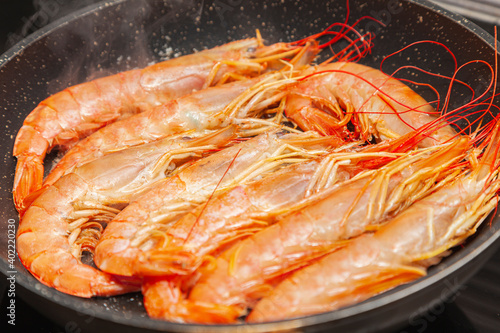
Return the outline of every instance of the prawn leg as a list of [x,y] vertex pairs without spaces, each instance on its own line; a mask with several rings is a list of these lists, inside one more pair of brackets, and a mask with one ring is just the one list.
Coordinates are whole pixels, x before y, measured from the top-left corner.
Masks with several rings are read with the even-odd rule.
[[[276,217],[283,211],[294,209],[294,203],[305,199],[323,189],[350,178],[361,170],[354,168],[349,168],[345,161],[352,161],[355,156],[361,165],[364,160],[369,160],[373,163],[373,158],[380,158],[384,164],[386,158],[397,158],[397,154],[381,152],[351,153],[353,152],[335,152],[321,157],[290,165],[268,175],[259,180],[244,184],[240,184],[226,191],[215,197],[209,202],[198,206],[172,225],[166,233],[168,240],[168,246],[150,252],[147,256],[151,261],[158,261],[165,270],[176,267],[179,271],[192,272],[203,262],[205,257],[237,240],[251,235],[263,229],[276,221]],[[318,173],[324,176],[327,172],[330,176],[319,179]],[[252,178],[256,172],[252,171],[250,176],[245,178]],[[335,167],[337,172],[331,172]],[[348,145],[349,150],[354,148]]]

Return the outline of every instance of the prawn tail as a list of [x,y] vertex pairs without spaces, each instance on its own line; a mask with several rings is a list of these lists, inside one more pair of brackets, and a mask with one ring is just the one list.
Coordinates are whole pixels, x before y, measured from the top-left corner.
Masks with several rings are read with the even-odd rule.
[[[30,195],[41,189],[43,180],[43,174],[44,170],[42,157],[38,155],[28,155],[26,156],[19,156],[18,158],[15,175],[13,190],[13,197],[15,206],[21,216],[22,216],[33,200],[33,197],[30,200]],[[39,195],[35,195],[34,198],[35,198]]]
[[185,323],[210,323],[214,324],[235,323],[241,312],[241,310],[234,307],[216,304],[197,302],[186,299],[185,295],[182,291],[179,284],[175,279],[171,280],[164,278],[157,278],[155,279],[147,279],[143,284],[142,288],[144,299],[144,305],[149,316],[153,318],[174,322]]
[[43,160],[49,147],[48,141],[36,130],[30,126],[24,125],[19,132],[16,138],[13,154],[17,159],[13,189],[13,196],[15,207],[22,216],[29,205],[24,203],[25,198],[31,193],[41,188],[43,180],[44,169]]
[[[82,258],[87,257],[82,255],[82,251],[91,252],[93,240],[101,232],[95,229],[96,222],[92,222],[80,224],[68,237],[66,233],[58,231],[54,224],[64,225],[66,223],[48,213],[45,209],[33,205],[27,211],[20,223],[17,236],[17,246],[18,256],[22,264],[42,283],[59,291],[72,295],[87,298],[97,296],[108,296],[117,295],[139,290],[141,282],[134,278],[130,279],[118,277],[101,271],[82,262]],[[50,189],[45,191],[44,195],[51,194]]]

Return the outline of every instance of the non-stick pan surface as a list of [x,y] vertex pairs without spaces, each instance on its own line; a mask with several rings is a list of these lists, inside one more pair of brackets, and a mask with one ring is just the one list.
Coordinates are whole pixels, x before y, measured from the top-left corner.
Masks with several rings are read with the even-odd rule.
[[[402,286],[357,305],[333,312],[285,321],[256,325],[214,326],[176,324],[148,319],[142,306],[140,293],[108,298],[81,299],[64,294],[40,284],[22,266],[16,257],[11,265],[12,253],[9,241],[9,223],[17,226],[18,218],[11,199],[12,184],[16,160],[11,154],[15,136],[25,117],[41,100],[69,85],[128,69],[143,66],[169,56],[188,53],[236,39],[253,36],[256,28],[270,42],[295,40],[320,31],[332,23],[345,21],[347,12],[345,0],[313,1],[249,1],[245,0],[185,1],[178,0],[160,1],[121,0],[95,5],[56,22],[23,40],[0,58],[0,115],[2,130],[0,141],[3,164],[0,170],[0,263],[3,274],[15,277],[16,297],[22,297],[69,332],[98,331],[121,328],[124,332],[169,331],[217,331],[221,332],[287,330],[377,331],[396,327],[441,302],[445,302],[489,257],[495,248],[500,234],[500,219],[496,218],[482,226],[474,237],[438,265],[430,269],[428,276],[408,285]],[[350,23],[367,14],[381,21],[384,25],[368,20],[361,21],[357,28],[377,34],[372,53],[360,62],[377,68],[384,57],[415,41],[430,40],[443,43],[456,55],[459,65],[479,58],[494,65],[493,38],[476,26],[461,17],[449,13],[427,1],[358,1],[350,0]],[[454,59],[437,44],[421,44],[387,60],[383,66],[386,72],[408,64],[418,65],[426,69],[450,75],[455,67]],[[484,91],[489,83],[490,73],[487,66],[465,67],[460,78],[470,83],[477,94]],[[470,98],[470,92],[465,90],[454,93],[451,103],[459,105]],[[446,84],[436,79],[432,82],[445,97]],[[430,91],[421,90],[425,97],[434,98]],[[414,81],[430,79],[409,75]]]

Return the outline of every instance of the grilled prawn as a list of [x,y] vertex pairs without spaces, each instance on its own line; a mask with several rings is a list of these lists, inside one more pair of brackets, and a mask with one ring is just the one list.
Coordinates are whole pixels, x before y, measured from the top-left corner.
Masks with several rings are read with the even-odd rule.
[[456,139],[445,146],[438,146],[407,154],[376,170],[367,171],[359,174],[354,178],[335,187],[324,190],[303,205],[295,212],[281,217],[277,223],[253,235],[228,249],[215,260],[214,271],[203,275],[189,294],[189,301],[231,308],[226,318],[227,322],[233,322],[259,299],[269,291],[271,286],[283,276],[344,245],[347,240],[358,235],[375,226],[390,214],[394,214],[429,191],[437,178],[449,179],[449,165],[461,157],[469,146],[466,137]]
[[471,168],[465,170],[453,181],[427,197],[415,203],[399,215],[388,221],[377,232],[365,234],[354,240],[344,248],[303,269],[285,280],[266,297],[259,302],[248,317],[248,322],[259,322],[283,319],[329,311],[360,302],[382,292],[424,276],[428,267],[439,263],[442,257],[447,255],[450,248],[461,243],[468,237],[473,234],[481,223],[497,205],[500,186],[498,179],[499,167],[498,145],[499,139],[499,124],[489,138],[489,143],[479,163]]
[[103,230],[103,224],[109,221],[134,197],[173,171],[176,165],[181,165],[193,158],[199,157],[205,152],[214,150],[229,143],[235,137],[235,128],[231,126],[222,130],[195,137],[189,137],[192,133],[186,133],[166,138],[159,141],[114,153],[80,167],[73,172],[63,177],[38,197],[26,212],[20,222],[17,235],[17,251],[22,264],[41,282],[63,292],[83,297],[116,295],[138,289],[140,285],[136,280],[124,279],[102,272],[81,262],[82,252],[93,252]]
[[356,63],[336,62],[306,69],[297,83],[286,88],[285,96],[286,102],[285,113],[287,117],[295,122],[304,130],[314,130],[324,135],[345,135],[347,122],[352,121],[361,139],[370,139],[373,135],[378,141],[390,138],[395,138],[414,131],[426,125],[433,126],[436,130],[420,143],[421,148],[443,143],[455,136],[455,132],[449,124],[441,121],[443,117],[437,117],[435,109],[419,95],[402,82],[383,73],[376,69]]
[[[18,159],[13,189],[14,201],[17,209],[21,214],[30,203],[24,203],[25,198],[41,187],[44,170],[43,163],[46,153],[56,146],[67,147],[100,128],[116,121],[144,111],[149,111],[171,100],[214,84],[224,82],[233,75],[238,78],[255,76],[267,71],[276,70],[284,67],[283,58],[293,58],[290,63],[298,68],[310,62],[319,50],[317,43],[306,41],[299,43],[279,43],[264,47],[259,37],[237,41],[199,52],[152,65],[142,69],[131,70],[70,87],[45,99],[28,115],[15,140],[13,155]],[[303,57],[304,52],[308,53],[308,57]]]
[[207,267],[199,267],[226,247],[259,231],[264,227],[275,222],[276,216],[280,211],[292,209],[295,204],[324,189],[350,178],[365,169],[379,167],[398,157],[400,153],[413,147],[418,141],[405,145],[403,141],[409,142],[408,138],[401,138],[396,140],[362,148],[356,145],[348,144],[334,152],[317,158],[285,167],[259,180],[246,184],[241,184],[215,197],[205,205],[200,205],[175,223],[166,233],[169,246],[155,251],[154,255],[160,260],[163,268],[177,267],[178,276],[168,276],[144,279],[142,289],[146,310],[151,317],[176,322],[225,322],[228,315],[239,316],[238,312],[229,306],[187,300],[188,290]]
[[[207,201],[216,189],[220,191],[254,178],[288,163],[294,163],[326,153],[329,148],[339,144],[337,138],[321,137],[314,133],[290,134],[282,134],[275,130],[216,153],[191,165],[178,174],[163,181],[132,203],[109,223],[96,249],[95,262],[100,269],[109,273],[127,276],[158,276],[181,273],[184,267],[181,260],[178,265],[165,264],[175,262],[176,253],[163,250],[175,248],[177,242],[170,242],[169,231],[174,223],[193,209]],[[190,227],[179,231],[183,237],[189,237]],[[249,221],[249,227],[262,228],[261,224]],[[192,225],[192,230],[196,233],[196,228]]]

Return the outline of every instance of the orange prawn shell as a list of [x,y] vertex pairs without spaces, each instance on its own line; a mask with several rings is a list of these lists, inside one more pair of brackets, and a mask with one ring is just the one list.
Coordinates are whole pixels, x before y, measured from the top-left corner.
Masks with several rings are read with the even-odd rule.
[[[313,101],[323,99],[333,106],[338,105],[345,110],[349,104],[353,109],[352,117],[356,117],[362,139],[368,139],[372,135],[381,140],[402,136],[426,125],[432,124],[438,121],[438,115],[432,106],[418,94],[400,81],[387,75],[376,69],[356,63],[349,63],[337,62],[329,64],[317,66],[304,71],[304,78],[291,88],[288,100],[289,105],[286,109],[287,116],[311,130],[316,130],[324,134],[342,131],[345,125],[339,126],[343,121],[320,107],[314,105]],[[443,143],[457,135],[449,125],[444,124],[418,145],[422,147],[427,147]],[[311,117],[315,120],[312,124],[306,117]]]

